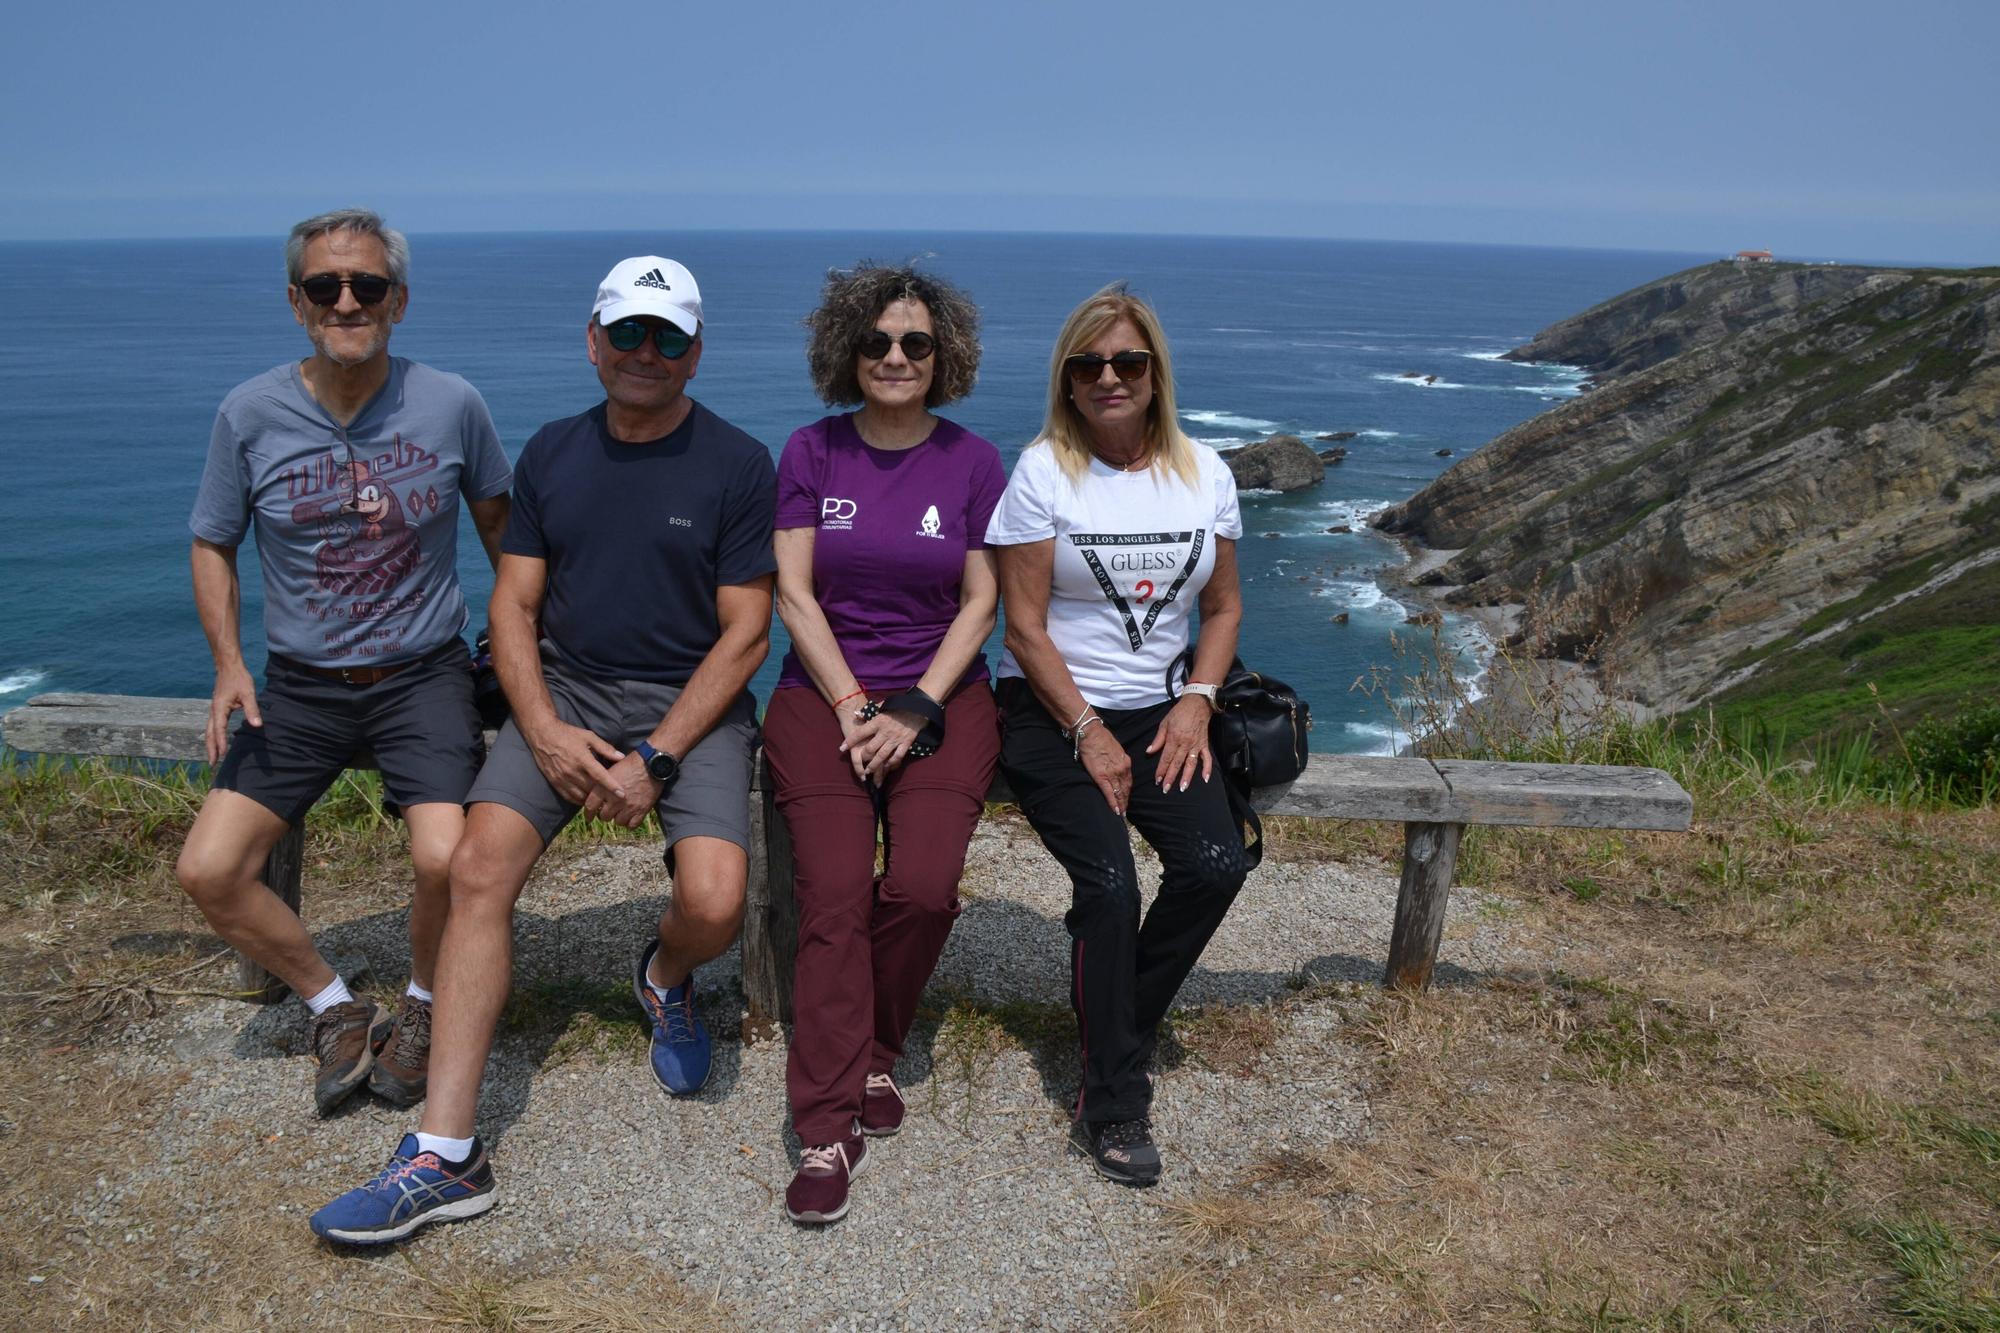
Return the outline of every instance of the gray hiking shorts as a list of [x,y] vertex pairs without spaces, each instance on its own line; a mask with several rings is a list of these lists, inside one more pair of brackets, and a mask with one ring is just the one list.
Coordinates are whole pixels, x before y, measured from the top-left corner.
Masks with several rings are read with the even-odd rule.
[[[754,698],[746,691],[733,702],[720,721],[681,759],[679,776],[656,805],[670,862],[673,844],[688,836],[723,838],[750,852],[750,791],[757,732]],[[594,677],[565,662],[545,640],[540,651],[543,675],[560,719],[590,731],[625,752],[648,737],[680,693],[680,686]],[[508,719],[465,799],[466,803],[492,802],[514,810],[529,821],[547,845],[581,808],[561,797],[545,778],[513,719]]]

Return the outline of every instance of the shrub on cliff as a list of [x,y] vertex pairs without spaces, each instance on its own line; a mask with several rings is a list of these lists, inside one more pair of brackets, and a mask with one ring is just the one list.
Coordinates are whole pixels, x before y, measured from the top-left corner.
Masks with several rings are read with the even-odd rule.
[[1941,799],[1983,803],[2000,793],[2000,703],[1971,704],[1951,718],[1926,718],[1911,729],[1906,739],[1909,761],[1917,774]]

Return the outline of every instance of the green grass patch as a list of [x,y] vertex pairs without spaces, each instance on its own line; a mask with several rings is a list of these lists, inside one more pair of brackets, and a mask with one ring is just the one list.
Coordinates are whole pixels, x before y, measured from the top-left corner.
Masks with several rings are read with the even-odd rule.
[[2000,1276],[2000,1237],[1990,1232],[1973,1239],[1931,1217],[1916,1216],[1875,1223],[1863,1229],[1863,1236],[1878,1243],[1899,1284],[1889,1298],[1889,1310],[1909,1328],[1937,1333],[2000,1333],[2000,1295],[1994,1287]]

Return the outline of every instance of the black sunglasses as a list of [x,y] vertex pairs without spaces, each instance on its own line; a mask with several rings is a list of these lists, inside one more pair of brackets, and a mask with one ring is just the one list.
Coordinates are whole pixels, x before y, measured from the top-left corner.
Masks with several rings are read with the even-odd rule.
[[319,306],[332,306],[338,302],[343,286],[351,290],[357,302],[365,306],[372,306],[382,302],[395,284],[391,279],[367,273],[359,273],[345,278],[332,274],[319,274],[303,278],[296,285],[310,302]]
[[863,336],[858,344],[859,355],[871,360],[880,360],[887,356],[892,346],[900,345],[906,359],[914,362],[928,359],[936,348],[936,339],[931,335],[917,330],[894,336],[876,328]]
[[650,336],[660,356],[668,360],[677,360],[685,355],[694,342],[694,336],[669,323],[647,324],[636,317],[619,320],[605,327],[605,337],[612,347],[621,352],[635,352]]
[[1105,366],[1109,365],[1119,381],[1134,381],[1147,373],[1152,355],[1150,351],[1134,349],[1120,352],[1108,358],[1093,353],[1072,355],[1064,359],[1064,367],[1071,381],[1078,385],[1092,384],[1100,379]]

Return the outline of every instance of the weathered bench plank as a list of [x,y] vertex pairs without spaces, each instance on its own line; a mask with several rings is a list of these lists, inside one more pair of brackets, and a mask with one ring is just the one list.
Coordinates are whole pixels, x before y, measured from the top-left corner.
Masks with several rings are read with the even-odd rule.
[[1666,773],[1647,768],[1454,760],[1438,760],[1434,766],[1450,789],[1449,819],[1458,823],[1521,826],[1685,830],[1692,820],[1692,802],[1688,793]]
[[[1264,814],[1404,823],[1405,852],[1385,984],[1420,989],[1428,984],[1435,962],[1460,838],[1466,824],[1684,831],[1692,819],[1692,799],[1667,773],[1641,768],[1323,755],[1294,784],[1255,791],[1251,803]],[[195,762],[203,760],[207,700],[80,694],[39,695],[0,719],[6,742],[21,752]],[[752,840],[742,944],[747,1034],[764,1034],[789,1017],[797,925],[790,832],[771,795],[767,768],[760,762],[753,777]],[[295,826],[270,856],[265,881],[296,910],[299,906],[303,831]],[[238,961],[244,989],[275,1000],[284,990],[246,958]],[[988,800],[1012,800],[1004,781],[995,777]]]

